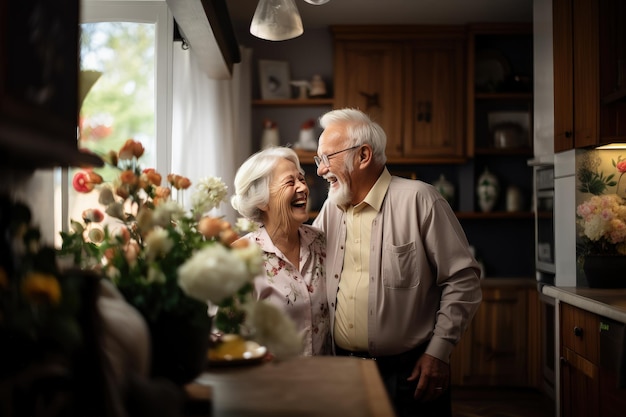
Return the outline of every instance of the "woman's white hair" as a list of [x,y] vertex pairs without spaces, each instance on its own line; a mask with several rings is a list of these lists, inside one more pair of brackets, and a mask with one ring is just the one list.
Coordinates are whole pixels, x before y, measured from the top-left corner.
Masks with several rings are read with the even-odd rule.
[[237,172],[234,180],[235,192],[231,199],[231,205],[236,210],[244,217],[252,221],[261,222],[262,218],[262,212],[259,207],[266,206],[269,202],[270,196],[270,192],[269,188],[272,177],[273,170],[278,160],[285,159],[294,163],[300,173],[304,174],[297,155],[293,149],[285,147],[270,147],[254,154],[247,159],[240,167]]
[[[345,125],[345,130],[348,140],[346,147],[368,144],[372,147],[374,162],[381,165],[386,164],[386,154],[385,152],[387,139],[385,131],[379,124],[375,122],[366,114],[359,110],[350,108],[344,108],[330,111],[321,116],[319,121],[320,125],[323,129],[331,125]],[[345,163],[349,163],[348,158]]]

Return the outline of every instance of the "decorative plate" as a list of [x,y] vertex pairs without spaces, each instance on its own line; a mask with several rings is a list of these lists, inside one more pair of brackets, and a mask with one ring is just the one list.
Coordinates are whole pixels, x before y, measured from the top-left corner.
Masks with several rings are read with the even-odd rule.
[[482,92],[494,92],[500,90],[503,84],[507,81],[511,74],[511,68],[508,60],[501,52],[495,49],[486,49],[477,51],[475,65],[475,89]]

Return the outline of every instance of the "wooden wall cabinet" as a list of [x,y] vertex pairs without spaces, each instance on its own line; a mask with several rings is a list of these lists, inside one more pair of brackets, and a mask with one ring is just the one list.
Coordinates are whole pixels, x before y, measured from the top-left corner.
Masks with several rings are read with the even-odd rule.
[[561,338],[561,417],[590,416],[599,416],[599,396],[600,392],[599,385],[599,318],[594,314],[570,305],[561,303],[560,308]]
[[0,6],[0,106],[0,167],[30,171],[39,168],[79,165],[102,166],[102,160],[89,152],[80,152],[77,143],[78,107],[79,0],[62,0],[58,2],[50,2],[42,0],[9,0]]
[[467,331],[454,351],[451,360],[452,384],[458,386],[496,386],[519,387],[538,387],[540,383],[540,343],[539,339],[540,305],[535,281],[529,279],[483,279],[483,300]]
[[349,107],[358,108],[366,112],[385,129],[387,136],[387,156],[391,164],[464,162],[466,154],[464,135],[464,69],[465,31],[463,27],[438,26],[333,26],[332,31],[334,40],[335,108]]
[[626,36],[626,7],[622,0],[553,0],[554,95],[554,151],[558,152],[570,149],[597,146],[614,142],[626,142],[626,65],[624,47]]
[[387,136],[387,158],[401,157],[403,153],[402,136],[402,112],[404,88],[403,79],[403,46],[395,42],[335,41],[335,58],[335,95],[334,108],[350,107],[358,108],[366,112],[385,129]]

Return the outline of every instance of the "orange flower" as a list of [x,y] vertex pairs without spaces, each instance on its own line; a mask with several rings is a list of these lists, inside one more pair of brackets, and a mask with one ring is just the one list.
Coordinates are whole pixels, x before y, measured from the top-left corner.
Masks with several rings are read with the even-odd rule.
[[191,185],[191,181],[187,178],[183,176],[176,174],[169,174],[167,178],[169,183],[175,188],[179,190],[184,189],[182,190],[189,188]]
[[211,238],[218,237],[220,233],[224,230],[223,223],[229,224],[221,219],[207,216],[200,219],[197,226],[198,230],[201,234],[207,238]]
[[123,185],[124,184],[131,185],[135,185],[138,183],[138,179],[135,174],[132,170],[126,170],[121,173],[119,178]]
[[239,240],[239,235],[233,230],[229,228],[225,230],[224,230],[219,233],[220,242],[224,245],[227,246],[231,246],[238,238]]
[[103,181],[103,177],[91,170],[87,170],[86,172],[88,177],[88,181],[92,184],[101,184]]
[[53,275],[34,272],[28,275],[22,283],[22,291],[25,296],[33,302],[37,304],[51,304],[58,305],[61,299],[61,289],[58,280]]
[[160,174],[153,168],[143,169],[143,173],[147,179],[147,181],[151,184],[155,186],[160,186],[161,184],[162,178]]
[[130,193],[127,185],[123,185],[118,187],[117,187],[115,191],[115,194],[124,199],[127,199],[130,195]]
[[125,143],[120,150],[118,154],[119,159],[124,160],[130,160],[134,158],[140,158],[143,154],[145,150],[143,146],[140,142],[137,142],[132,139],[128,139]]

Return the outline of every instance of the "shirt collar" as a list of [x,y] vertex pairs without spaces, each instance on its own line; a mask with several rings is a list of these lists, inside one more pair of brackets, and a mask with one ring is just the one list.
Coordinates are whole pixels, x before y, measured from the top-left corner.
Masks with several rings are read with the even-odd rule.
[[364,199],[363,202],[369,205],[377,211],[382,207],[383,201],[389,187],[391,180],[391,175],[386,167],[383,170],[383,171],[374,185],[370,190]]

